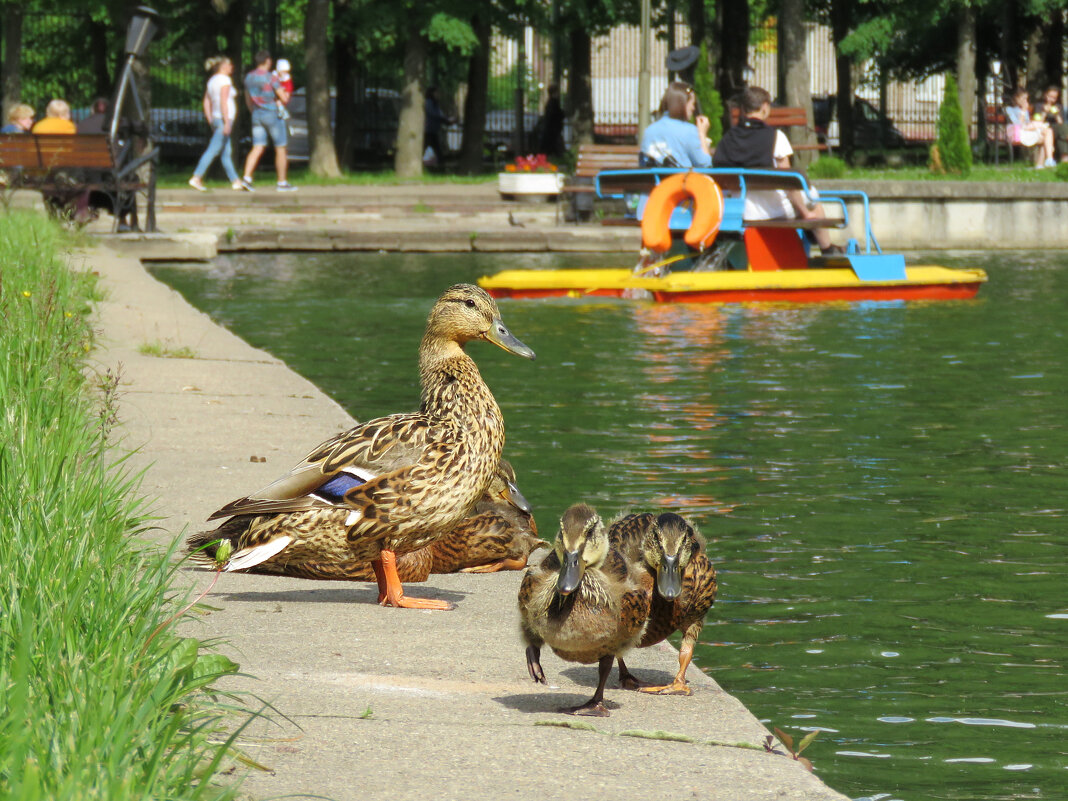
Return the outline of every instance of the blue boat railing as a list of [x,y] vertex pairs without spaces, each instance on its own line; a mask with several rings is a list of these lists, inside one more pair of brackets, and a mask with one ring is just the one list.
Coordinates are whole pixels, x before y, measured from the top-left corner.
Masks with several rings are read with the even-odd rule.
[[[730,184],[737,182],[738,188],[724,191],[724,208],[720,228],[721,232],[740,233],[753,221],[744,221],[744,208],[750,182],[756,183],[757,178],[788,179],[797,182],[801,191],[807,195],[811,194],[810,184],[803,173],[791,170],[769,169],[762,170],[726,168],[646,168],[630,170],[605,170],[594,177],[594,188],[598,197],[606,199],[626,199],[630,196],[637,195],[635,211],[639,220],[648,194],[605,190],[602,186],[602,177],[608,179],[652,179],[654,185],[667,176],[681,173],[694,172],[712,177],[731,178]],[[871,228],[870,203],[866,193],[859,190],[840,190],[836,189],[817,193],[820,204],[835,206],[841,210],[842,229],[850,226],[849,201],[860,201],[862,213],[861,225],[864,239],[863,250],[864,254],[883,253]],[[678,207],[672,215],[670,226],[672,231],[688,229],[693,215],[684,207]],[[856,241],[851,238],[847,249],[854,253],[861,252]],[[762,188],[752,191],[775,191]]]

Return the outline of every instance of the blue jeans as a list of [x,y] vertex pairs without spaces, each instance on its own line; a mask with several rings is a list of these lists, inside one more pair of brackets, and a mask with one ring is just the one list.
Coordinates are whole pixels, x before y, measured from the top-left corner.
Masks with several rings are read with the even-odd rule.
[[231,137],[224,133],[224,124],[222,118],[213,118],[212,122],[213,134],[207,148],[200,159],[194,172],[195,176],[199,178],[203,176],[221,150],[221,163],[231,183],[236,183],[239,178],[232,161]]
[[265,147],[268,143],[268,136],[276,148],[287,147],[287,130],[285,121],[279,117],[277,107],[273,106],[267,107],[257,107],[252,112],[252,142],[254,146]]

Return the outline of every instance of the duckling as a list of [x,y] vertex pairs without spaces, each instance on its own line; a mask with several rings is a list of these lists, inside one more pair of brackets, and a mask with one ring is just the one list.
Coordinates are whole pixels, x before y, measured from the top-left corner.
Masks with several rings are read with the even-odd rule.
[[[443,539],[419,550],[398,555],[396,561],[397,576],[404,583],[425,581],[430,573],[471,572],[491,572],[523,569],[532,550],[548,545],[536,535],[537,529],[529,504],[516,485],[515,472],[509,462],[502,458],[491,482],[471,514]],[[353,560],[288,562],[285,550],[248,569],[249,572],[324,580],[374,581],[375,575],[370,562]],[[193,561],[213,566],[221,540],[215,538],[215,532],[201,532],[190,537],[187,544]],[[344,536],[338,530],[333,537]],[[332,524],[340,527],[340,520]]]
[[597,689],[589,701],[579,706],[560,710],[570,714],[606,717],[610,714],[604,704],[604,690],[614,659],[640,641],[648,615],[653,592],[653,575],[639,565],[629,565],[619,549],[611,546],[602,519],[587,504],[575,504],[563,514],[553,549],[537,567],[528,568],[521,583],[519,597],[522,636],[527,645],[526,652],[528,670],[535,683],[545,683],[546,679],[540,662],[541,646],[546,643],[563,660],[587,664],[598,663],[599,676]]
[[713,604],[717,593],[716,571],[705,552],[705,543],[699,532],[682,517],[673,513],[655,515],[647,513],[627,516],[612,524],[609,531],[609,541],[625,554],[629,562],[642,565],[657,581],[645,630],[637,647],[642,648],[659,643],[675,631],[684,631],[684,636],[679,651],[679,669],[671,685],[647,686],[628,671],[622,658],[618,659],[621,687],[651,693],[681,695],[692,695],[685,676],[707,613]]
[[444,610],[453,606],[445,601],[406,597],[396,569],[396,554],[415,551],[443,538],[468,516],[489,483],[501,457],[505,436],[503,418],[494,397],[464,347],[471,341],[488,341],[515,355],[533,360],[535,353],[513,335],[503,323],[495,301],[483,290],[467,283],[448,288],[431,308],[419,352],[422,397],[420,412],[395,414],[365,422],[322,443],[291,471],[262,490],[229,503],[211,515],[209,519],[227,518],[209,538],[229,540],[234,550],[224,569],[231,571],[251,568],[277,556],[287,565],[370,560],[378,583],[380,604],[398,607]]

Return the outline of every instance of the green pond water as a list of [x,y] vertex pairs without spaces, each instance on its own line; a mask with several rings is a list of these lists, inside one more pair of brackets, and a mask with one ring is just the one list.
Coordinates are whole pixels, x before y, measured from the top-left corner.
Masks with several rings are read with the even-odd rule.
[[[606,518],[628,509],[673,509],[691,517],[702,529],[721,575],[720,597],[709,616],[695,660],[766,722],[794,735],[821,730],[808,752],[821,779],[855,799],[1068,799],[1068,682],[1065,675],[1068,599],[1065,536],[1068,255],[1007,254],[938,256],[935,263],[986,268],[991,279],[975,301],[787,306],[660,305],[619,301],[504,301],[504,322],[539,355],[533,364],[480,342],[469,346],[506,417],[509,455],[544,536],[551,539],[561,512],[574,501],[590,501]],[[416,352],[429,306],[447,285],[508,267],[623,266],[624,256],[322,254],[252,254],[220,258],[212,265],[157,265],[152,271],[243,338],[279,356],[362,420],[418,406]],[[309,448],[332,432],[308,430]],[[519,641],[515,642],[517,672],[525,672]]]

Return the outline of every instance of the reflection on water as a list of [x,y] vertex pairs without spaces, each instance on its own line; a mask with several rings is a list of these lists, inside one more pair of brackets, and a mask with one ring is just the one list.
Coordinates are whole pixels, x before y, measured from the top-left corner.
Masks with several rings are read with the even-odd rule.
[[[675,507],[700,524],[722,577],[720,592],[695,660],[765,720],[791,733],[821,730],[808,752],[822,778],[854,798],[903,800],[1068,798],[1065,638],[1068,602],[1065,586],[1066,337],[1063,322],[1068,293],[1068,258],[1027,254],[958,258],[957,263],[986,268],[992,278],[974,302],[773,306],[668,305],[586,300],[502,303],[506,323],[539,354],[536,364],[521,362],[480,343],[470,347],[506,415],[509,455],[546,534],[569,503],[586,499],[608,516],[627,509]],[[511,266],[562,266],[553,256],[265,255],[222,258],[213,266],[160,266],[155,272],[250,341],[279,355],[362,419],[417,406],[415,353],[429,304],[448,284]],[[584,257],[582,263],[618,266],[619,257]]]

